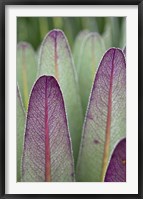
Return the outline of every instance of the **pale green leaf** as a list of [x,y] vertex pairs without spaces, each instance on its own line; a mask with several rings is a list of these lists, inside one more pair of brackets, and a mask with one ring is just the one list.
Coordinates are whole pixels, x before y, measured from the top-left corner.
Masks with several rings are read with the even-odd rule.
[[20,42],[17,47],[17,80],[19,87],[19,88],[21,95],[25,111],[26,110],[27,110],[29,98],[29,96],[32,86],[36,79],[37,71],[37,62],[36,55],[33,49],[30,44],[29,44],[25,42]]
[[21,181],[22,167],[22,160],[23,148],[24,136],[25,120],[25,114],[21,98],[18,86],[17,89],[17,181],[19,182]]
[[109,20],[110,19],[106,19],[105,28],[104,33],[103,31],[102,37],[104,41],[106,49],[108,49],[112,47],[113,47],[112,40],[112,31],[111,24]]
[[105,29],[103,35],[102,34],[106,47],[106,49],[108,49],[112,47],[119,47],[120,43],[120,37],[121,39],[120,31],[119,22],[119,18],[115,17],[108,17],[107,19],[106,17],[106,22]]
[[89,33],[84,40],[84,44],[83,42],[82,48],[79,59],[79,64],[78,68],[79,68],[78,74],[79,82],[80,93],[83,110],[84,115],[87,107],[88,100],[93,82],[96,71],[98,67],[100,61],[105,51],[105,47],[104,43],[102,39],[98,33]]
[[121,29],[120,43],[120,48],[124,48],[126,44],[126,18],[124,18],[122,22]]
[[79,33],[76,38],[74,43],[73,54],[74,61],[77,72],[79,70],[78,66],[79,66],[78,62],[79,63],[80,56],[79,56],[82,49],[82,45],[84,41],[85,38],[89,32],[88,30],[84,30],[80,32]]

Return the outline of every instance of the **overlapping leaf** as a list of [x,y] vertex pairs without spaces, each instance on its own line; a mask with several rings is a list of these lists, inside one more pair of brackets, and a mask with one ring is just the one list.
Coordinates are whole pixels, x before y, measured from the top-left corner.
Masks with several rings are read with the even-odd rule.
[[73,54],[74,62],[76,67],[77,73],[79,70],[79,64],[80,56],[79,56],[82,49],[82,47],[84,40],[89,33],[89,31],[88,30],[84,30],[80,32],[79,33],[76,38],[74,44]]
[[35,53],[33,49],[29,44],[25,42],[22,42],[18,44],[17,49],[17,79],[19,87],[21,94],[22,99],[25,110],[27,110],[29,97],[30,92],[33,84],[36,79],[37,71],[37,61],[35,55]]
[[81,137],[81,132],[83,119],[82,112],[81,104],[79,94],[77,81],[77,77],[74,66],[69,46],[65,36],[63,32],[59,30],[53,30],[47,35],[46,36],[43,42],[41,47],[41,51],[39,63],[39,70],[38,74],[41,75],[45,74],[49,75],[53,75],[57,80],[61,88],[65,102],[65,106],[66,108],[69,125],[73,145],[73,149],[75,161],[76,161],[79,149],[79,145]]
[[105,178],[105,182],[125,182],[126,180],[126,139],[124,139],[120,141],[117,145],[113,153],[107,170]]
[[93,82],[95,74],[96,71],[99,63],[105,51],[105,47],[102,39],[99,34],[95,33],[89,33],[84,40],[84,43],[83,43],[81,52],[79,56],[79,64],[78,68],[79,68],[78,74],[79,80],[79,84],[81,100],[83,109],[83,110],[84,115],[87,107],[88,100]]
[[86,117],[84,125],[83,133],[78,161],[77,170],[77,177],[79,181],[104,181],[105,174],[107,169],[109,160],[117,142],[125,137],[126,127],[126,67],[125,58],[122,51],[116,48],[112,48],[107,51],[104,56],[100,64],[99,68],[97,72],[89,101],[89,105],[87,109]]
[[24,141],[24,136],[25,120],[25,114],[21,98],[18,86],[17,87],[17,180],[18,182],[21,181],[21,177],[22,167],[21,162],[22,164],[23,145]]
[[67,122],[63,98],[60,88],[57,82],[54,77],[43,76],[38,79],[33,88],[31,93],[28,111],[26,126],[24,147],[24,151],[22,169],[22,180],[28,182],[69,182],[74,181],[74,168],[71,147],[70,139]]

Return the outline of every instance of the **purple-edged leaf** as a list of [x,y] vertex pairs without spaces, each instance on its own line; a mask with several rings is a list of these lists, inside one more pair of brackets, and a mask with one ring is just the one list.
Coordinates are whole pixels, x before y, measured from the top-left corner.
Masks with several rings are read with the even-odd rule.
[[74,157],[76,162],[77,159],[79,148],[81,138],[81,134],[83,121],[82,109],[81,104],[78,87],[77,79],[77,75],[74,66],[73,61],[67,39],[63,32],[59,30],[53,30],[48,33],[42,43],[41,48],[39,62],[39,70],[38,74],[41,75],[50,75],[54,76],[57,80],[59,84],[62,91],[65,103],[69,125],[73,147]]
[[110,48],[105,54],[100,64],[96,75],[88,105],[84,126],[83,133],[80,150],[78,161],[77,169],[77,173],[78,181],[104,181],[105,173],[107,169],[109,160],[117,142],[125,137],[126,131],[126,66],[124,54],[121,50],[114,48]]
[[105,182],[126,182],[126,139],[124,139],[120,141],[117,145],[111,157],[110,161],[105,177]]
[[31,93],[28,111],[26,126],[24,147],[24,151],[22,169],[22,180],[28,182],[43,182],[47,181],[58,182],[67,182],[74,181],[74,168],[72,155],[70,138],[69,133],[65,111],[64,103],[61,91],[59,86],[57,82],[54,77],[43,76],[38,79],[33,88]]
[[17,111],[16,109],[17,113],[17,181],[19,182],[21,181],[22,165],[22,157],[23,151],[24,135],[25,119],[25,114],[22,102],[21,97],[18,86],[17,87]]

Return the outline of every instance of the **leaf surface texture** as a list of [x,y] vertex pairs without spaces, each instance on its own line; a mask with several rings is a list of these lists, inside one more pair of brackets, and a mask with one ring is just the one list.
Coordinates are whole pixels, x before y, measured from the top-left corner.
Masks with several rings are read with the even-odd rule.
[[96,75],[93,86],[88,106],[84,125],[82,138],[79,156],[78,160],[77,171],[78,181],[93,181],[97,182],[104,181],[105,174],[106,172],[109,160],[117,142],[125,137],[126,131],[126,67],[125,58],[121,49],[111,48],[105,54],[101,62]]
[[59,86],[57,82],[54,77],[48,76],[43,76],[38,79],[33,88],[31,93],[29,105],[26,125],[25,140],[24,144],[23,167],[22,172],[23,177],[23,181],[30,182],[69,182],[74,181],[74,169],[72,154],[70,138],[65,110],[64,103],[61,91]]
[[79,147],[81,136],[83,117],[81,104],[78,87],[77,76],[74,66],[73,61],[67,39],[66,38],[63,32],[59,30],[53,30],[46,35],[45,39],[44,39],[41,47],[41,51],[39,61],[39,70],[38,74],[41,75],[53,75],[57,80],[60,86],[64,98],[65,104],[68,120],[71,136],[75,161],[76,162],[79,149]]

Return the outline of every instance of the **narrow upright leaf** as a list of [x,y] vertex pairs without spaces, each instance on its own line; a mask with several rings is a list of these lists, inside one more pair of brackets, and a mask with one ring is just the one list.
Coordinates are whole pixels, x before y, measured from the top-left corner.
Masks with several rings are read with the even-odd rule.
[[25,120],[25,114],[21,98],[18,86],[17,87],[17,181],[19,182],[21,181],[22,165],[22,158],[23,150],[24,140],[24,136]]
[[34,50],[33,49],[29,44],[25,42],[22,42],[18,44],[17,49],[17,79],[23,102],[25,110],[27,110],[29,97],[30,92],[33,84],[36,79],[37,71],[37,64]]
[[105,175],[109,160],[117,142],[125,137],[126,131],[126,75],[125,58],[122,51],[115,48],[110,48],[105,54],[101,62],[96,75],[90,98],[84,125],[80,151],[79,156],[77,169],[77,173],[78,181],[97,181],[95,182],[104,181]]
[[65,102],[65,106],[66,108],[69,125],[72,140],[75,162],[77,158],[81,136],[81,132],[83,119],[81,104],[79,94],[77,80],[77,74],[76,74],[69,46],[65,36],[63,32],[59,30],[53,30],[47,35],[46,36],[43,42],[41,47],[41,51],[39,63],[39,75],[43,75],[45,74],[49,75],[53,75],[57,80],[61,88]]
[[42,40],[46,33],[47,32],[49,31],[48,22],[47,18],[45,17],[40,17],[38,18],[39,22],[39,28],[41,39]]
[[123,48],[126,44],[126,18],[124,17],[122,21],[121,28],[120,41],[120,46],[118,47]]
[[108,49],[112,47],[113,47],[112,36],[112,29],[109,19],[106,18],[106,20],[103,33],[102,36],[103,39],[105,44],[106,49]]
[[64,103],[61,91],[59,86],[57,82],[54,77],[43,76],[38,79],[33,88],[31,93],[28,111],[26,126],[25,136],[24,149],[22,173],[22,180],[28,182],[69,182],[74,181],[74,174],[73,167],[74,169],[71,147],[70,139],[65,110]]
[[106,19],[109,20],[109,24],[111,25],[111,30],[112,44],[113,46],[111,47],[119,47],[120,43],[119,45],[120,41],[120,33],[119,18],[117,17],[110,17]]
[[89,33],[86,37],[82,46],[82,48],[81,52],[79,56],[79,64],[78,69],[79,69],[78,73],[79,81],[80,93],[83,110],[83,113],[84,115],[87,107],[88,100],[93,82],[94,80],[95,73],[97,69],[99,63],[105,51],[105,47],[102,38],[96,33]]
[[54,17],[52,18],[53,20],[54,27],[59,28],[63,27],[63,18],[61,17]]
[[106,49],[108,49],[112,47],[119,47],[120,45],[121,33],[119,23],[119,18],[115,17],[108,17],[104,20],[106,20],[105,29],[103,34],[103,38],[106,46]]
[[120,141],[117,145],[113,153],[107,170],[105,178],[105,182],[126,182],[126,139],[124,139]]

